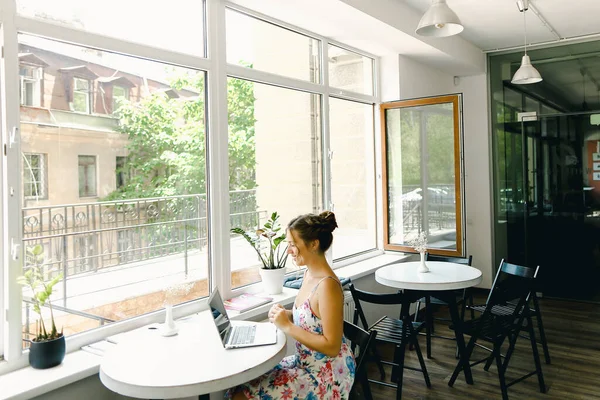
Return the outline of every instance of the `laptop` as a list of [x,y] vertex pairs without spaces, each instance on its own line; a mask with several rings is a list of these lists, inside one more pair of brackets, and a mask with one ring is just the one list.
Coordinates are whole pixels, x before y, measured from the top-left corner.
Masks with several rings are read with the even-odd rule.
[[275,326],[270,323],[252,323],[236,324],[228,319],[226,310],[221,297],[217,289],[215,289],[209,298],[208,303],[216,326],[222,341],[223,345],[226,349],[230,349],[257,346],[275,344],[277,341],[277,331]]

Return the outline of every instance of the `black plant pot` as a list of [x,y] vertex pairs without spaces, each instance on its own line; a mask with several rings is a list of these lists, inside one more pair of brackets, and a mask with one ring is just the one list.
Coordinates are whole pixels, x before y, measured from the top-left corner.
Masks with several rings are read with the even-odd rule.
[[61,364],[65,356],[66,349],[65,342],[65,337],[61,336],[60,338],[40,342],[32,341],[29,351],[29,362],[31,366],[36,369],[47,369]]

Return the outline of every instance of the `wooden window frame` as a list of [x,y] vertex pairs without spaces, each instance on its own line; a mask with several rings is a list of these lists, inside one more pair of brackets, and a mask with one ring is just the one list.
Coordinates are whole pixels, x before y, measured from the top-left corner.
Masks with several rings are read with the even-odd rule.
[[449,95],[381,103],[380,109],[382,156],[382,173],[383,215],[384,219],[383,230],[384,250],[417,253],[412,246],[393,244],[389,242],[389,214],[388,185],[387,134],[387,123],[386,114],[388,110],[420,106],[452,103],[453,107],[454,141],[454,169],[456,228],[456,249],[451,250],[435,248],[427,249],[432,254],[465,257],[464,250],[463,207],[462,200],[464,188],[463,170],[461,125],[462,119],[461,94]]

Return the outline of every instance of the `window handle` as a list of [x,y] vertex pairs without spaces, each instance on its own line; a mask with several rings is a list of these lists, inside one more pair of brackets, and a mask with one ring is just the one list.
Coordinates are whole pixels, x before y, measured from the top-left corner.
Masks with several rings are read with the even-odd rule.
[[17,127],[13,127],[13,128],[9,135],[9,148],[13,148],[13,145],[16,144],[16,140],[18,133],[19,128]]
[[15,242],[14,238],[11,238],[11,256],[13,261],[17,261],[19,258],[21,244],[19,243],[15,243]]

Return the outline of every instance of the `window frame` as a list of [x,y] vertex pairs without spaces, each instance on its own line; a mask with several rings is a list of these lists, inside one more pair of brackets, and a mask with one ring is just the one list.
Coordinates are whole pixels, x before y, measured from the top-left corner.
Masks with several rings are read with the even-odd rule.
[[[81,183],[81,175],[78,176],[79,180],[78,187],[79,198],[91,198],[98,197],[98,156],[94,155],[78,155],[78,168],[79,174],[81,173],[80,168],[83,167],[85,171],[84,174],[84,178],[87,182],[88,170],[92,165],[93,167],[94,185],[92,194],[89,192],[82,194]],[[93,162],[86,162],[82,164],[82,159],[83,161],[85,157],[93,158]],[[89,185],[86,181],[86,187],[89,187]]]
[[[73,83],[73,87],[72,91],[73,101],[72,100],[73,108],[73,112],[85,114],[91,114],[92,108],[92,86],[93,82],[89,79],[84,78],[76,76],[72,78]],[[79,110],[75,109],[75,94],[83,94],[85,97],[86,110],[84,111]],[[77,82],[87,82],[87,90],[77,90]]]
[[[452,256],[464,256],[465,243],[464,228],[464,205],[462,200],[464,196],[463,157],[463,147],[462,140],[463,136],[462,121],[462,96],[458,94],[448,95],[423,98],[384,103],[380,104],[381,140],[382,173],[383,227],[383,246],[385,250],[409,252],[416,252],[412,246],[393,244],[389,243],[389,205],[387,150],[387,127],[386,114],[387,110],[411,107],[452,103],[453,107],[454,142],[454,177],[455,189],[456,250],[446,250],[438,248],[427,249],[432,254]],[[421,176],[426,173],[422,164]]]
[[[48,199],[48,162],[46,153],[23,153],[24,158],[23,163],[27,163],[30,169],[31,167],[31,160],[26,161],[27,157],[35,156],[39,158],[38,165],[41,166],[37,169],[41,171],[40,182],[34,181],[29,181],[24,178],[31,175],[27,173],[24,169],[23,186],[23,195],[25,200],[32,199],[36,199],[43,200]],[[38,191],[39,195],[27,195],[25,190],[25,186],[29,184],[32,185],[39,185],[40,189]]]
[[[41,107],[41,85],[43,74],[43,68],[39,66],[23,63],[21,63],[19,67],[20,99],[20,105],[32,107]],[[33,84],[34,86],[32,97],[32,104],[26,104],[25,99],[26,99],[25,92],[26,94],[25,85],[28,84]],[[21,74],[21,69],[23,68],[33,71],[32,77],[26,76]]]
[[[379,105],[378,80],[379,58],[373,55],[251,10],[222,0],[205,0],[206,57],[182,53],[145,44],[131,43],[121,39],[81,30],[17,14],[14,0],[0,0],[0,25],[4,34],[4,66],[1,79],[5,84],[6,103],[2,108],[3,117],[1,122],[5,131],[10,132],[20,124],[19,103],[18,36],[19,32],[65,42],[203,71],[207,74],[206,94],[206,156],[210,163],[207,173],[208,187],[207,198],[211,205],[208,209],[208,249],[210,253],[208,277],[211,289],[218,286],[224,296],[233,295],[230,286],[229,226],[227,136],[217,134],[227,131],[226,81],[229,76],[321,95],[323,150],[323,203],[327,209],[331,207],[331,181],[326,178],[330,175],[328,139],[328,108],[325,103],[331,97]],[[225,58],[225,8],[231,8],[321,41],[321,83],[317,84],[228,64]],[[6,299],[2,309],[20,311],[8,313],[9,319],[0,332],[0,342],[4,343],[5,362],[0,362],[0,374],[28,365],[27,352],[22,352],[21,289],[15,281],[21,270],[21,259],[14,259],[7,253],[11,243],[20,243],[22,236],[21,218],[22,194],[17,195],[12,197],[2,193],[7,212],[1,216],[4,228],[1,250],[4,262],[0,267],[0,277],[5,277]],[[344,90],[329,88],[328,82],[327,47],[328,43],[374,59],[373,95],[365,95]],[[78,350],[83,346],[103,339],[109,336],[165,319],[163,310],[104,326],[80,334],[67,337],[67,352]],[[202,308],[203,298],[177,306],[174,310],[176,316],[196,312]],[[21,157],[19,143],[8,149],[2,165],[14,165],[15,159]],[[4,187],[21,187],[21,173],[8,171]],[[93,111],[92,85],[90,79],[88,113]],[[96,175],[101,160],[96,159]],[[379,140],[374,127],[374,141]]]

